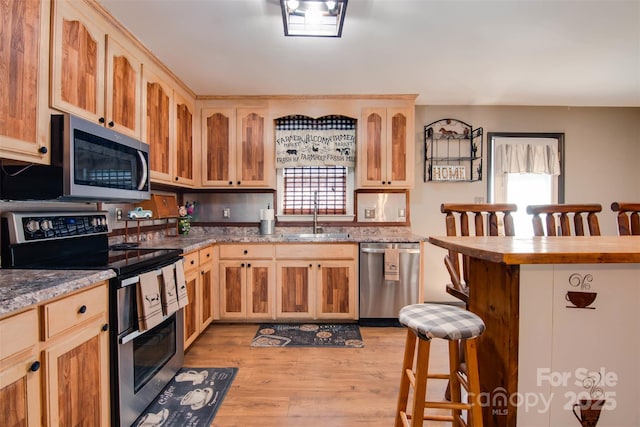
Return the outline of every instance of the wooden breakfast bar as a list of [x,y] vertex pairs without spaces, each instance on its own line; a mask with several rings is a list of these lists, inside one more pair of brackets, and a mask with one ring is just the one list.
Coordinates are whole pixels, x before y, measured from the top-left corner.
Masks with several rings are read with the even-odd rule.
[[[469,256],[469,309],[483,319],[487,328],[479,340],[478,347],[484,426],[588,426],[640,426],[640,236],[544,237],[468,237],[446,236],[428,238],[431,244]],[[598,402],[602,408],[588,408],[589,402]]]

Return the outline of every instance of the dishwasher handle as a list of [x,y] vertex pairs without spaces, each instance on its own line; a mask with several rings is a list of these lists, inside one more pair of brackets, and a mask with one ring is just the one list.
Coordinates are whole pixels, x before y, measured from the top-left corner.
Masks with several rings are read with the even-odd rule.
[[[369,248],[362,248],[361,247],[360,252],[365,253],[384,254],[386,249]],[[405,253],[418,254],[420,253],[420,249],[411,249],[403,248],[405,249],[400,248],[402,249],[397,249],[399,253]]]

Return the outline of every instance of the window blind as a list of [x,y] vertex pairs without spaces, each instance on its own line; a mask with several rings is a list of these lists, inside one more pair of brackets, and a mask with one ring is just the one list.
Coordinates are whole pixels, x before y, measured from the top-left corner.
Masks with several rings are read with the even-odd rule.
[[341,166],[318,166],[316,167],[301,167],[283,168],[283,174],[284,182],[283,213],[293,215],[312,214],[314,210],[314,197],[317,192],[318,214],[331,215],[346,214],[347,167]]

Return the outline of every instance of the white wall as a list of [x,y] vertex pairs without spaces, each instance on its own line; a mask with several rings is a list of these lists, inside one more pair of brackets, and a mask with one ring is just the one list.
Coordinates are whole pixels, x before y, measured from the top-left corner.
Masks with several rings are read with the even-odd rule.
[[[602,235],[616,235],[617,231],[614,214],[609,210],[612,201],[640,201],[640,108],[527,107],[444,106],[416,106],[415,124],[416,184],[410,195],[412,232],[426,236],[446,235],[444,217],[439,209],[442,202],[474,202],[474,197],[483,197],[486,201],[487,132],[563,132],[565,136],[565,203],[600,203],[604,207],[599,219]],[[425,183],[423,179],[424,160],[424,126],[443,118],[454,118],[484,129],[483,148],[483,181],[471,183]],[[443,290],[449,279],[443,261],[445,250],[427,244],[425,260],[425,300],[430,301],[456,301]]]

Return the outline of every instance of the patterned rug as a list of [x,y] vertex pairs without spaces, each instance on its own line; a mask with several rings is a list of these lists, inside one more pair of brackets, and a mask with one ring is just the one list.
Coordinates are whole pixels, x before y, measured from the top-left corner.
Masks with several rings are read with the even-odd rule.
[[261,324],[251,344],[252,347],[339,347],[360,348],[364,347],[358,324],[324,324],[320,323],[290,324],[277,324]]
[[132,425],[138,427],[146,426],[163,427],[208,427],[214,418],[239,368],[182,368],[163,390],[154,401]]

